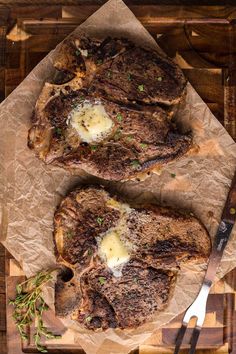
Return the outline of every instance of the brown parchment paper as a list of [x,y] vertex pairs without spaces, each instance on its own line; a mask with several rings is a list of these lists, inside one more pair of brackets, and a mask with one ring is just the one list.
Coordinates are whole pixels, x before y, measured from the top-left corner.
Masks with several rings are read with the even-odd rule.
[[[0,106],[0,155],[1,241],[10,252],[20,263],[26,275],[30,276],[41,270],[55,265],[52,235],[53,217],[55,209],[62,197],[75,185],[91,180],[83,171],[79,176],[74,176],[60,168],[49,166],[38,160],[27,147],[27,133],[30,126],[30,117],[38,96],[45,81],[53,75],[52,63],[60,45],[43,60],[38,65],[18,87]],[[103,182],[128,198],[175,206],[191,210],[205,225],[213,239],[236,165],[236,145],[192,87],[188,83],[186,100],[179,109],[178,118],[186,127],[192,129],[194,136],[194,147],[188,155],[163,167],[158,173],[154,173],[143,182],[132,181],[121,183]],[[63,320],[75,339],[88,354],[127,353],[142,343],[158,328],[186,309],[198,292],[206,265],[199,266],[183,267],[178,277],[174,295],[165,311],[156,315],[153,321],[133,330],[116,330],[110,329],[101,333],[92,333],[81,328],[71,320]],[[154,40],[121,0],[110,0],[78,28],[74,33],[84,32],[95,37],[114,36],[125,36],[140,44],[158,49]],[[218,275],[218,279],[236,266],[236,233],[234,228],[232,237],[226,248]],[[53,288],[47,287],[46,300],[53,306],[54,295]],[[175,178],[170,177],[173,173],[177,174]]]

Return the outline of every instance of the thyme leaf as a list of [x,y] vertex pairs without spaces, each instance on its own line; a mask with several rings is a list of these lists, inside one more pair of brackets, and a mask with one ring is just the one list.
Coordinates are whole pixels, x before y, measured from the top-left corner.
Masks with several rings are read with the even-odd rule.
[[140,143],[140,147],[143,149],[145,149],[149,146],[145,143]]
[[106,280],[106,278],[101,276],[101,277],[98,278],[100,284],[103,285],[105,284]]
[[144,85],[139,85],[138,88],[139,91],[142,92],[144,91]]
[[101,226],[103,224],[104,220],[102,217],[97,217],[97,220],[96,218],[97,223]]
[[128,81],[131,81],[132,79],[132,77],[130,73],[128,73],[127,76]]
[[116,117],[117,121],[121,122],[123,118],[121,113],[118,113]]
[[140,166],[140,162],[138,160],[135,160],[131,161],[131,167],[134,169],[138,169]]
[[52,279],[52,274],[53,270],[42,271],[36,274],[37,275],[28,279],[22,283],[16,286],[16,291],[17,293],[15,299],[10,300],[9,304],[14,306],[13,317],[20,335],[23,340],[28,340],[27,328],[31,323],[35,322],[36,331],[34,335],[34,340],[37,350],[43,353],[47,352],[46,346],[41,345],[41,339],[43,336],[47,338],[60,338],[61,336],[54,334],[47,329],[44,324],[43,319],[43,313],[48,310],[48,307],[44,300],[42,296],[42,288],[48,281]]

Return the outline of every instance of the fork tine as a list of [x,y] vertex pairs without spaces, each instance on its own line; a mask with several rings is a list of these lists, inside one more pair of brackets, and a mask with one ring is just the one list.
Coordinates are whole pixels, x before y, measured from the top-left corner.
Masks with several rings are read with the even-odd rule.
[[186,323],[182,323],[182,325],[177,335],[175,348],[174,354],[178,354],[184,337],[187,327],[187,324]]
[[194,354],[196,350],[196,347],[200,333],[201,329],[201,327],[200,327],[196,325],[196,326],[193,331],[190,343],[190,346],[191,344],[189,354]]

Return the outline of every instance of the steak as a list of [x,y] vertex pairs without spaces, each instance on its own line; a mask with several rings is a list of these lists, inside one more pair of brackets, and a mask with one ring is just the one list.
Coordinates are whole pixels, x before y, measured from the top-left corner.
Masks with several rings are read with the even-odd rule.
[[[143,49],[130,44],[118,55],[116,54],[113,60],[108,60],[104,62],[104,57],[102,54],[101,65],[97,70],[90,85],[90,91],[115,101],[124,103],[135,102],[150,104],[161,104],[170,105],[178,103],[182,96],[186,83],[185,78],[180,68],[169,59],[158,54],[156,52]],[[106,45],[103,49],[106,53]]]
[[59,70],[63,70],[84,77],[85,86],[89,87],[90,92],[99,92],[99,96],[104,96],[108,97],[113,101],[124,103],[135,101],[151,104],[160,104],[170,105],[178,103],[181,98],[184,89],[186,85],[186,80],[180,68],[172,61],[168,58],[160,55],[157,52],[135,46],[132,42],[126,39],[106,38],[100,45],[96,42],[83,37],[80,39],[66,40],[54,65]]
[[117,225],[117,221],[121,215],[119,210],[107,206],[107,201],[108,197],[105,191],[94,188],[89,188],[87,189],[78,191],[73,191],[68,197],[64,199],[56,213],[54,218],[55,232],[55,237],[58,254],[67,262],[73,265],[77,265],[81,268],[88,265],[92,256],[97,250],[96,235],[103,234]]
[[[109,327],[134,328],[151,319],[154,313],[161,310],[168,302],[175,279],[175,274],[171,271],[166,271],[150,267],[141,261],[132,260],[125,265],[122,271],[122,277],[114,277],[111,271],[102,265],[92,270],[83,276],[82,281],[82,285],[85,290],[85,296],[93,299],[93,295],[89,293],[90,289],[95,289],[96,295],[106,299],[115,313],[116,322],[109,321]],[[107,319],[102,313],[100,317],[95,308],[95,312],[93,308],[89,302],[87,307],[79,308],[78,320],[88,323],[88,329],[94,329],[93,320],[99,321],[103,329],[107,329]],[[89,317],[92,321],[85,321]],[[102,283],[100,279],[104,279]],[[104,324],[104,318],[106,322]]]
[[[108,179],[119,180],[135,175],[139,171],[144,171],[154,166],[160,165],[182,155],[188,150],[191,145],[191,136],[180,134],[173,124],[169,115],[160,107],[146,107],[141,106],[129,107],[121,106],[116,103],[100,98],[92,97],[83,89],[75,91],[71,91],[68,86],[68,92],[64,92],[49,100],[44,110],[44,122],[37,124],[30,130],[29,137],[29,146],[32,148],[41,156],[43,151],[43,159],[48,163],[52,162],[55,164],[75,170],[79,167],[94,175]],[[111,122],[111,128],[108,132],[107,136],[103,136],[100,140],[89,143],[84,142],[78,135],[76,129],[67,123],[70,116],[76,115],[80,108],[89,105],[92,107],[103,106]],[[48,144],[44,144],[46,135],[49,131],[50,136]],[[44,152],[41,146],[45,146]]]
[[126,234],[126,238],[134,245],[135,250],[134,255],[151,265],[157,267],[157,265],[163,268],[178,267],[183,262],[204,261],[209,256],[210,242],[209,238],[205,237],[206,233],[205,229],[201,223],[197,222],[194,216],[178,212],[176,210],[153,206],[148,206],[144,209],[143,205],[141,208],[137,207],[130,213],[127,222],[129,232]]
[[[58,284],[56,288],[56,310],[58,315],[71,317],[89,329],[95,330],[99,328],[105,329],[110,327],[129,328],[136,327],[148,320],[167,305],[172,295],[177,273],[183,264],[204,263],[208,258],[211,248],[211,244],[209,236],[202,224],[193,216],[186,213],[153,205],[142,205],[128,204],[120,198],[109,193],[101,187],[95,186],[87,186],[73,191],[62,201],[55,214],[54,221],[54,237],[58,262],[72,272],[68,279],[63,283],[63,276],[58,276]],[[70,291],[74,294],[69,302]]]
[[55,79],[55,84],[46,83],[36,104],[35,110],[32,118],[33,124],[29,131],[28,146],[35,151],[36,155],[47,163],[51,163],[76,172],[80,169],[102,178],[113,180],[121,180],[135,177],[138,173],[150,170],[182,156],[188,151],[192,143],[191,133],[182,133],[173,116],[177,104],[184,96],[186,81],[179,67],[169,59],[147,49],[138,47],[128,40],[107,38],[102,43],[83,37],[79,39],[73,38],[65,41],[54,64],[60,74]]
[[83,324],[89,329],[93,330],[100,329],[114,328],[118,327],[116,316],[114,310],[106,298],[100,293],[93,290],[86,290],[84,296],[84,301],[82,301],[80,307],[78,311],[74,317],[74,319]]

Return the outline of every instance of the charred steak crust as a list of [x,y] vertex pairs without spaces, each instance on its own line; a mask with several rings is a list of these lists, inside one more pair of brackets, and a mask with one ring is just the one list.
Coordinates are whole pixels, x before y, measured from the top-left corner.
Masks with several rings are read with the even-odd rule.
[[[104,188],[96,186],[87,186],[73,191],[61,202],[55,214],[54,223],[54,238],[58,261],[63,267],[67,267],[73,271],[72,279],[65,282],[63,287],[63,277],[59,276],[56,291],[56,310],[58,315],[71,317],[89,329],[105,329],[110,327],[131,328],[139,326],[165,307],[171,298],[178,271],[182,264],[206,262],[211,249],[210,238],[205,228],[195,217],[186,213],[153,205],[143,205],[127,204],[120,198],[107,192]],[[121,242],[129,248],[129,259],[123,266],[121,276],[115,276],[100,253],[99,245],[104,236],[112,230],[118,231]],[[70,303],[69,299],[70,293],[73,294]]]
[[[80,192],[74,191],[64,199],[56,213],[55,212],[54,222],[57,250],[61,257],[67,262],[72,265],[78,264],[81,267],[87,266],[94,252],[96,251],[97,245],[95,237],[100,234],[115,226],[120,216],[120,212],[107,206],[106,203],[107,196],[105,192],[98,191],[94,188],[82,190]],[[63,244],[58,250],[57,236]]]
[[209,250],[211,247],[210,238],[203,238],[206,233],[205,227],[193,216],[170,209],[150,205],[148,206],[136,207],[129,215],[127,222],[129,231],[126,236],[129,241],[136,245],[135,249],[136,251],[135,256],[140,259],[155,267],[168,268],[178,266],[183,262],[205,261],[209,255]]
[[[107,38],[101,43],[83,37],[79,39],[74,37],[64,42],[54,65],[60,71],[56,80],[57,84],[50,84],[46,83],[36,104],[32,120],[34,124],[29,131],[28,146],[35,151],[36,155],[47,163],[51,163],[76,172],[81,168],[93,175],[107,179],[120,180],[134,177],[139,172],[149,170],[156,166],[164,164],[185,154],[189,149],[192,143],[191,133],[184,134],[179,131],[170,112],[175,112],[174,108],[184,95],[186,81],[179,67],[169,59],[160,55],[153,51],[138,47],[128,40]],[[107,133],[97,137],[87,138],[81,133],[81,129],[94,130],[83,120],[78,123],[77,128],[72,124],[74,117],[86,109],[98,106],[104,110],[110,125],[107,129]]]
[[[96,293],[107,299],[108,302],[113,310],[116,317],[116,327],[127,328],[137,327],[152,317],[154,313],[161,310],[168,302],[171,289],[175,279],[175,274],[171,271],[166,271],[150,267],[142,261],[133,259],[124,266],[122,273],[122,277],[116,278],[112,275],[111,271],[102,265],[92,270],[83,276],[82,285],[84,289],[95,289]],[[93,307],[88,306],[87,308],[83,307],[79,312],[78,319],[84,322],[89,315],[93,318],[98,317],[102,325],[103,323],[103,316],[99,317],[94,311]],[[101,278],[104,279],[104,285],[99,281]],[[115,323],[110,323],[108,327],[113,327]],[[88,324],[91,329],[92,321]],[[106,325],[101,328],[106,329]]]
[[109,97],[111,100],[115,100],[119,102],[127,103],[133,101],[150,104],[164,104],[169,105],[177,103],[181,98],[186,82],[186,81],[179,67],[170,60],[159,55],[155,52],[132,46],[118,55],[116,55],[114,59],[105,63],[98,69],[95,75],[90,88],[91,92],[98,92],[103,96]]

